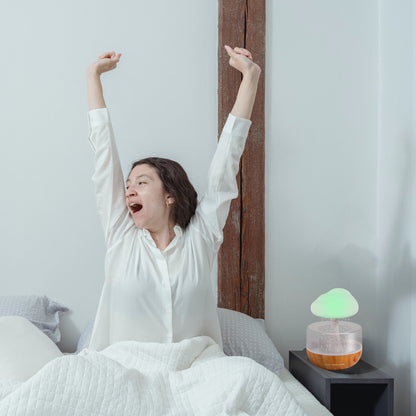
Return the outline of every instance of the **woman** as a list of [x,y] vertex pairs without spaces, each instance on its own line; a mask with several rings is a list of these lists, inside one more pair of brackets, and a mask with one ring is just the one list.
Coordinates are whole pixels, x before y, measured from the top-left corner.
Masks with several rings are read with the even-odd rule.
[[234,106],[225,124],[210,167],[207,191],[198,204],[196,193],[180,164],[167,159],[153,158],[143,159],[133,164],[124,189],[124,181],[109,113],[104,100],[100,75],[117,67],[121,54],[107,52],[98,57],[97,61],[88,66],[87,77],[89,140],[95,154],[95,169],[93,177],[99,214],[103,226],[107,248],[105,264],[105,279],[88,349],[101,350],[116,342],[127,340],[154,342],[178,342],[184,339],[202,335],[209,336],[222,347],[222,342],[215,297],[211,287],[210,278],[212,267],[223,238],[222,231],[227,218],[231,200],[238,195],[236,180],[240,159],[251,123],[250,119],[261,71],[248,50],[226,46],[230,65],[242,73],[243,77]]

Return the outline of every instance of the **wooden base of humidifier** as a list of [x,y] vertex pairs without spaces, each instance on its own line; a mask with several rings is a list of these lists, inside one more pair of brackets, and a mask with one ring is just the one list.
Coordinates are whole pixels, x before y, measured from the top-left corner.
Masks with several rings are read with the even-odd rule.
[[360,360],[362,353],[362,349],[357,352],[351,354],[343,355],[325,355],[314,353],[307,349],[306,349],[309,360],[315,365],[321,368],[328,370],[341,370],[349,368],[353,366]]

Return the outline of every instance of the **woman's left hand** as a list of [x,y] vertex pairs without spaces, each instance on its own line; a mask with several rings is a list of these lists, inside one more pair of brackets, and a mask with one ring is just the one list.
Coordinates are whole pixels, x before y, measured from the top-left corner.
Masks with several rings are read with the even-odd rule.
[[235,47],[233,50],[229,45],[224,45],[227,52],[230,57],[229,64],[236,69],[240,71],[244,75],[249,72],[254,70],[255,71],[260,71],[261,73],[261,68],[257,64],[253,62],[252,54],[247,50],[243,48]]

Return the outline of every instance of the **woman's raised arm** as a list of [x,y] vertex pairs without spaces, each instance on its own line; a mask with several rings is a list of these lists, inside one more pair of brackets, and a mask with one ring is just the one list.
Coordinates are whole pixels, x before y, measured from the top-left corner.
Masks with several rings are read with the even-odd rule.
[[243,74],[243,79],[240,86],[235,103],[231,112],[233,116],[250,120],[257,90],[258,82],[261,72],[261,68],[254,62],[251,54],[247,49],[235,47],[234,49],[225,44],[225,48],[230,58],[229,64]]
[[117,64],[119,61],[121,54],[117,54],[113,51],[114,52],[107,52],[99,56],[97,61],[91,64],[87,68],[87,91],[89,110],[101,108],[106,108],[106,106],[103,95],[103,90],[100,77],[103,72],[106,72],[116,68]]
[[129,216],[129,211],[126,205],[123,174],[109,112],[104,101],[100,75],[104,72],[114,69],[117,65],[121,54],[115,54],[115,52],[108,52],[98,57],[98,61],[88,66],[87,73],[87,88],[89,109],[88,113],[89,131],[88,138],[94,153],[94,173],[92,179],[94,184],[98,211],[104,231],[105,240],[108,247],[120,240],[124,234],[135,223]]

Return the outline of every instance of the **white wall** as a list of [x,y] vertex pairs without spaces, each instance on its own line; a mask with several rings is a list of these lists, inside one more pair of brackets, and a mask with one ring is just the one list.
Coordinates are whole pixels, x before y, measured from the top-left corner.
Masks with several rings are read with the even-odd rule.
[[[377,76],[377,1],[341,3],[329,1],[311,2],[299,1],[269,3],[267,51],[268,58],[266,97],[267,142],[266,149],[266,274],[266,319],[278,345],[284,350],[302,348],[305,344],[306,326],[316,318],[310,313],[310,303],[324,291],[340,286],[350,290],[362,307],[355,320],[365,327],[364,337],[369,338],[372,323],[376,322],[365,301],[375,293],[377,256]],[[365,354],[370,351],[367,344]]]
[[363,326],[363,359],[384,370],[395,378],[395,415],[415,414],[415,354],[411,352],[411,341],[415,345],[411,313],[415,316],[414,196],[415,192],[414,139],[412,132],[412,6],[410,0],[391,2],[383,0],[341,2],[296,0],[267,2],[266,132],[266,327],[287,362],[289,350],[305,348],[307,325],[317,319],[310,311],[310,305],[315,298],[333,287],[344,287],[351,291],[360,304],[360,312],[352,319]]
[[378,224],[379,228],[379,265],[377,285],[378,335],[375,339],[377,343],[377,364],[395,377],[396,399],[396,414],[414,414],[416,408],[411,409],[411,396],[416,394],[416,390],[410,391],[411,373],[411,340],[412,328],[411,324],[412,282],[415,277],[415,258],[414,253],[416,236],[413,227],[415,211],[412,202],[415,193],[414,140],[412,129],[412,4],[410,0],[403,0],[395,4],[385,0],[381,0],[379,4],[380,29],[379,34],[379,158]]
[[125,176],[133,161],[149,155],[159,155],[177,160],[183,165],[198,192],[204,192],[209,163],[215,149],[217,136],[217,3],[200,0],[167,2],[127,1],[85,1],[65,2],[24,0],[2,4],[0,32],[3,60],[1,67],[2,90],[0,96],[1,129],[0,186],[1,190],[0,243],[1,294],[46,294],[71,308],[72,313],[63,315],[65,331],[60,347],[67,351],[74,351],[78,337],[87,320],[95,315],[103,280],[105,245],[96,207],[92,181],[93,167],[93,153],[88,141],[87,103],[85,70],[102,52],[114,50],[123,54],[117,69],[102,76],[105,100],[110,112]]
[[[411,408],[413,412],[415,412],[416,406],[416,329],[416,279],[414,271],[411,275],[412,276],[411,299],[411,306],[412,310],[411,315],[411,348],[410,346],[411,356],[410,368],[411,374],[410,386],[411,398]],[[412,91],[412,139],[412,165],[414,168],[415,160],[415,147],[416,125],[416,81],[413,75],[416,65],[416,7],[412,3],[412,22],[411,26],[412,30]],[[412,212],[415,213],[416,203],[416,185],[414,180],[412,183]],[[414,214],[411,219],[410,229],[413,236],[416,236],[416,217]],[[412,258],[415,258],[415,244],[412,244]]]

